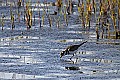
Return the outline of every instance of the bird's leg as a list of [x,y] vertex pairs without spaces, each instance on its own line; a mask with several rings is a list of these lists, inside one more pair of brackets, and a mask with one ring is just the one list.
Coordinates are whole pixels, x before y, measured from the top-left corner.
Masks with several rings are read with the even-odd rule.
[[[77,63],[78,58],[77,56],[75,63]],[[76,51],[75,54],[77,53]]]
[[74,53],[73,56],[70,58],[71,62],[73,57],[74,57]]
[[77,63],[78,58],[76,58],[76,62],[74,63]]

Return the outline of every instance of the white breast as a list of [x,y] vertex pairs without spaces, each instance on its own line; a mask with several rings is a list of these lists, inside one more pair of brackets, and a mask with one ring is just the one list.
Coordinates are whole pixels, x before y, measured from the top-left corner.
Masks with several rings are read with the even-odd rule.
[[75,54],[78,50],[74,50],[76,51],[69,51],[69,55],[71,55]]

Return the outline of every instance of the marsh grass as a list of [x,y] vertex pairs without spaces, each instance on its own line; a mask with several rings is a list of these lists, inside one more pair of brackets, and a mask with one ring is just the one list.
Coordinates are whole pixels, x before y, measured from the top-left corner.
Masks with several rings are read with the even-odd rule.
[[[77,8],[78,15],[80,24],[81,24],[84,30],[89,31],[92,25],[92,23],[96,23],[96,27],[94,27],[94,30],[98,30],[96,32],[97,39],[104,38],[108,38],[109,39],[114,37],[112,37],[113,35],[117,38],[115,39],[118,39],[120,35],[119,36],[120,26],[120,0],[102,0],[98,1],[94,0],[85,0],[87,1],[82,0],[78,0],[78,3],[77,3],[73,5],[72,1],[70,0],[64,0],[66,1],[59,0],[54,3],[50,3],[45,0],[44,1],[42,6],[41,3],[43,2],[36,2],[34,6],[30,0],[27,1],[29,2],[18,0],[18,2],[13,1],[13,3],[10,2],[6,0],[5,4],[7,5],[5,6],[9,6],[10,3],[10,11],[11,19],[10,21],[12,30],[14,30],[15,26],[17,26],[16,24],[16,20],[18,20],[18,23],[22,23],[21,18],[23,15],[23,19],[26,24],[23,24],[27,26],[27,29],[30,29],[38,23],[36,22],[39,22],[39,26],[41,27],[47,24],[49,24],[49,27],[56,26],[59,28],[63,26],[62,24],[65,24],[65,26],[68,26],[69,23],[71,18],[70,17],[71,15],[75,15],[73,13],[75,7]],[[5,18],[3,18],[7,16],[8,15],[3,15],[4,13],[4,11],[1,15],[1,25],[2,31],[5,24]],[[56,6],[58,10],[56,14],[51,15],[51,11],[50,7]],[[36,14],[35,8],[39,9],[38,10],[37,13],[39,14]],[[15,12],[14,10],[14,6],[15,7],[17,8]],[[41,8],[44,11],[42,12],[41,13]],[[48,21],[48,23],[45,22]],[[64,4],[62,3],[65,2]],[[76,5],[78,6],[74,6],[75,5]],[[17,18],[16,16],[17,13]],[[47,21],[46,19],[47,16]],[[63,20],[62,18],[63,16]],[[53,4],[55,5],[52,5]],[[37,18],[39,19],[36,19]],[[74,21],[73,22],[74,24]],[[112,34],[113,33],[115,34]],[[99,38],[98,37],[99,35]]]

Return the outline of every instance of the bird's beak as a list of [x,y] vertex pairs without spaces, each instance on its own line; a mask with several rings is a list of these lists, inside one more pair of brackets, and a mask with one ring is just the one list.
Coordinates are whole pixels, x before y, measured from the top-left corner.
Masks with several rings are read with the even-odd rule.
[[62,58],[62,55],[60,53],[60,58]]
[[60,53],[60,58],[62,58],[62,53]]
[[62,58],[62,56],[59,57]]
[[60,57],[61,58],[62,58],[61,54]]

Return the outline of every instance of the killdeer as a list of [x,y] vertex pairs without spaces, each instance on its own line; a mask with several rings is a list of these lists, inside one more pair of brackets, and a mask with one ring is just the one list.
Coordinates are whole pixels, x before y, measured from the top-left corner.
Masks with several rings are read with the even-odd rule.
[[74,55],[77,51],[79,47],[83,45],[83,44],[87,42],[87,41],[83,42],[82,43],[78,45],[74,45],[68,46],[65,50],[60,53],[60,58],[62,58],[62,56],[74,54],[73,55],[70,59],[71,60]]

